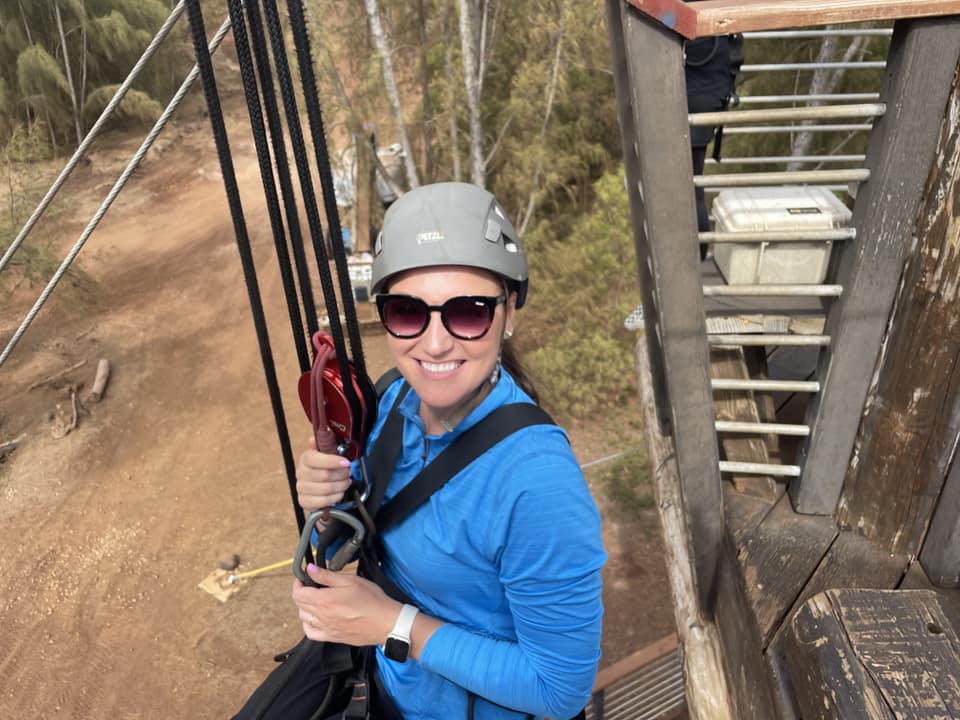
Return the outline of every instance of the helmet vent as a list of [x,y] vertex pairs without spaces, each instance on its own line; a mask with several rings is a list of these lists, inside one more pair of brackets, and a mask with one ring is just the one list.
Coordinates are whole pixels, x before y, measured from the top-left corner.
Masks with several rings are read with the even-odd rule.
[[485,234],[485,239],[494,243],[498,243],[502,232],[500,224],[490,218],[487,223]]
[[511,241],[507,241],[505,244],[505,250],[509,253],[519,253],[519,247],[515,243]]

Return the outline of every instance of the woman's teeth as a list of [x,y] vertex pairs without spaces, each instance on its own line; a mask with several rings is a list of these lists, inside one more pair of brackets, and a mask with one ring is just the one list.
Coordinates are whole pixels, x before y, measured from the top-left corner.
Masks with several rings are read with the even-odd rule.
[[432,363],[424,361],[420,361],[421,366],[427,371],[433,373],[441,373],[450,372],[456,369],[462,364],[460,361],[456,361],[441,363]]

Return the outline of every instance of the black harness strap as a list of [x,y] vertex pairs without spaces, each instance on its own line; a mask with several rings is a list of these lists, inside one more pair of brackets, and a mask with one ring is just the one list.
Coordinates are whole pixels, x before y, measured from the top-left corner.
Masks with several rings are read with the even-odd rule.
[[[384,572],[381,566],[380,536],[389,529],[396,526],[422,505],[449,480],[463,470],[482,454],[513,433],[527,426],[541,424],[554,424],[549,415],[538,406],[528,403],[514,403],[499,407],[458,437],[391,499],[381,506],[384,495],[402,446],[402,417],[393,408],[387,421],[390,434],[396,433],[398,437],[388,437],[386,426],[372,452],[369,467],[375,490],[368,499],[367,508],[370,515],[374,518],[377,532],[376,536],[368,536],[360,551],[359,574],[376,583],[391,597],[400,602],[415,604]],[[380,444],[389,444],[389,451],[373,458]],[[392,424],[394,417],[400,418],[400,423]]]
[[485,452],[507,437],[521,429],[531,425],[554,424],[548,414],[538,406],[528,403],[514,403],[501,406],[457,438],[411,481],[382,507],[376,517],[377,531],[381,534],[398,524],[421,505],[448,480],[459,473]]

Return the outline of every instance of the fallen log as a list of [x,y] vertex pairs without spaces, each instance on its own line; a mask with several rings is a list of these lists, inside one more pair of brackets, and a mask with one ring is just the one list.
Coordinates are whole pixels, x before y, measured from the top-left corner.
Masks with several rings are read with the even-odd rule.
[[111,370],[109,361],[105,358],[101,358],[98,363],[96,374],[92,388],[87,396],[87,400],[94,402],[99,402],[103,394],[110,375]]

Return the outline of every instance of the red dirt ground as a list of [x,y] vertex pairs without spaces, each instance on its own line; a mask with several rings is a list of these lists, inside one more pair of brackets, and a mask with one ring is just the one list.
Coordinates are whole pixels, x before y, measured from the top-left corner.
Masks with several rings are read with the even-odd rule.
[[[246,582],[224,603],[197,587],[223,557],[236,552],[247,570],[291,557],[296,531],[222,183],[208,125],[199,120],[182,126],[164,152],[144,164],[81,255],[86,272],[97,282],[93,289],[59,288],[0,373],[0,442],[25,434],[23,443],[0,466],[0,718],[221,718],[229,716],[270,668],[272,655],[296,642],[301,632],[290,599],[290,570],[276,571]],[[673,619],[654,515],[640,523],[621,514],[594,488],[605,516],[607,613],[604,665],[673,631]],[[294,396],[297,371],[249,134],[232,132],[231,139],[270,326],[295,452],[301,451],[309,431]],[[70,247],[133,147],[125,141],[96,153],[60,195],[66,209],[53,231],[56,248]],[[103,401],[85,404],[76,429],[61,439],[53,437],[71,415],[68,384],[84,383],[80,397],[89,389],[98,357],[108,357],[114,370]],[[6,341],[40,290],[22,285],[0,316],[0,338]],[[571,431],[577,455],[584,462],[613,453],[606,432]],[[382,337],[374,332],[364,337],[369,370],[375,376],[389,365]],[[31,384],[83,359],[87,363],[63,379],[30,391]]]

